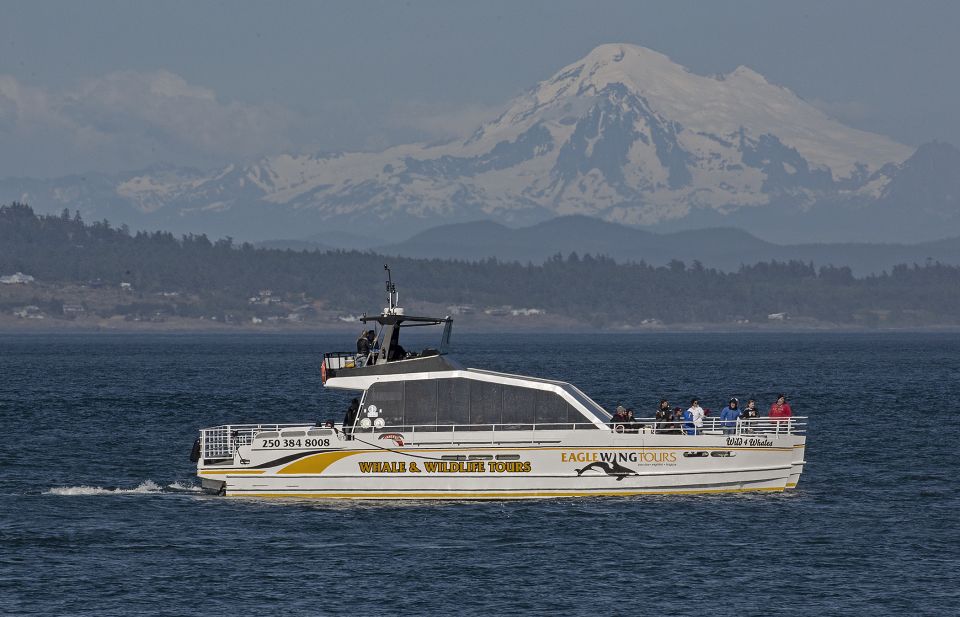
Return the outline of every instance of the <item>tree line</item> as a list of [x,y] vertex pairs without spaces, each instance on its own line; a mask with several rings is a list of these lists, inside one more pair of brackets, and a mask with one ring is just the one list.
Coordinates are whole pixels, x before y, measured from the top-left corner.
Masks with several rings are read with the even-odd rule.
[[858,278],[847,268],[792,261],[745,265],[735,272],[722,272],[695,261],[689,264],[676,260],[663,267],[643,263],[619,263],[603,255],[558,254],[539,264],[493,260],[471,261],[388,257],[365,251],[300,251],[259,248],[227,238],[212,240],[202,234],[177,237],[168,232],[131,232],[126,226],[114,227],[107,220],[89,223],[66,210],[59,215],[39,215],[22,202],[0,206],[0,275],[21,271],[46,282],[81,283],[97,280],[112,286],[126,281],[142,292],[178,291],[193,294],[210,305],[244,307],[249,296],[264,288],[279,294],[302,294],[324,301],[328,307],[348,311],[374,310],[383,303],[383,263],[390,262],[404,300],[459,305],[533,307],[578,318],[593,326],[653,319],[669,324],[730,322],[738,320],[765,321],[772,312],[840,324],[884,322],[893,325],[960,324],[960,267],[936,263],[898,265],[888,272]]

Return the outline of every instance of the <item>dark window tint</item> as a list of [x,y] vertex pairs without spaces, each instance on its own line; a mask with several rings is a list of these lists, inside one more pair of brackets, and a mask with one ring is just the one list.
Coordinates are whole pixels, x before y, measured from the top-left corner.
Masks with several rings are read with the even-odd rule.
[[568,427],[574,423],[587,422],[575,408],[554,392],[459,378],[446,379],[414,380],[403,382],[385,382],[373,384],[367,392],[359,418],[366,417],[368,407],[375,404],[387,426],[407,426],[456,425],[465,429],[465,425],[480,425],[474,429],[485,430],[492,424],[501,424],[509,427],[526,428],[531,424],[550,425],[554,428]]
[[499,384],[470,380],[470,424],[496,424],[501,422],[502,398],[502,386]]
[[437,423],[441,425],[467,425],[470,421],[469,409],[470,401],[470,385],[467,380],[458,378],[437,380],[438,390],[438,414]]
[[437,380],[413,380],[404,383],[404,425],[437,425]]
[[513,386],[503,386],[503,398],[502,423],[506,425],[529,425],[535,423],[535,413],[538,390]]
[[536,413],[536,422],[539,424],[559,424],[581,422],[585,422],[581,415],[568,403],[559,395],[554,392],[537,390]]

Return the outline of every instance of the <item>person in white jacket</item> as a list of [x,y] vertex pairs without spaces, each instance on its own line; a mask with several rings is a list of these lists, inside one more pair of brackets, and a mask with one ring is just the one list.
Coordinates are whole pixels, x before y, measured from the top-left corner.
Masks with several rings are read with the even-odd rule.
[[705,416],[705,413],[702,407],[700,407],[698,398],[693,398],[691,401],[691,406],[687,411],[688,421],[692,426],[692,430],[688,430],[688,434],[695,434],[699,433],[703,426],[703,420]]

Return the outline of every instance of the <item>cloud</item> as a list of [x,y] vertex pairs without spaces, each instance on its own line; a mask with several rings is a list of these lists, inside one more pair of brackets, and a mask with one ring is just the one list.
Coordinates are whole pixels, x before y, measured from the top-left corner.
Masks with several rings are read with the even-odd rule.
[[15,176],[52,177],[81,172],[134,170],[160,164],[208,168],[255,159],[269,154],[345,150],[380,150],[396,144],[468,137],[481,123],[497,117],[503,106],[413,102],[397,103],[387,113],[370,115],[349,98],[328,98],[317,102],[307,111],[296,111],[278,104],[225,100],[210,88],[188,82],[183,77],[164,69],[150,72],[120,71],[85,80],[70,89],[57,90],[34,86],[0,74],[0,178]]
[[87,80],[69,91],[55,92],[21,83],[13,77],[0,75],[0,140],[4,146],[0,151],[0,176],[19,175],[54,175],[79,171],[128,169],[163,162],[188,165],[208,165],[296,149],[298,133],[309,121],[279,105],[223,101],[210,89],[190,84],[181,77],[167,70],[150,72],[122,71]]
[[421,133],[421,138],[440,140],[469,137],[482,123],[495,119],[505,108],[505,104],[491,105],[472,104],[466,105],[454,105],[443,103],[408,102],[395,105],[388,118],[390,124],[398,128],[412,129]]

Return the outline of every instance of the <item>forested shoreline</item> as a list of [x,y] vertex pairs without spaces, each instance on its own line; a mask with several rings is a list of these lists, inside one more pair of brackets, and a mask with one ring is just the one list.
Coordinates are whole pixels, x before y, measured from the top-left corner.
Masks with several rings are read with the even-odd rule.
[[[892,326],[960,325],[960,267],[932,263],[899,265],[882,274],[856,278],[847,267],[819,267],[803,262],[772,262],[743,266],[736,272],[722,272],[696,262],[655,267],[645,263],[620,263],[601,255],[558,254],[541,265],[485,260],[476,262],[391,257],[360,251],[312,252],[259,248],[227,238],[212,240],[204,235],[175,236],[165,232],[133,232],[105,221],[86,223],[78,214],[38,215],[27,204],[0,205],[0,275],[24,272],[47,284],[127,286],[136,292],[111,310],[124,311],[123,302],[142,305],[145,312],[160,307],[166,314],[191,316],[219,310],[251,315],[250,297],[268,289],[279,298],[295,298],[339,312],[372,311],[383,304],[383,264],[390,262],[404,304],[536,307],[550,314],[575,318],[594,328],[653,321],[664,324],[767,322],[772,314],[785,314],[785,318],[841,325]],[[10,302],[0,297],[0,310],[11,309]]]

